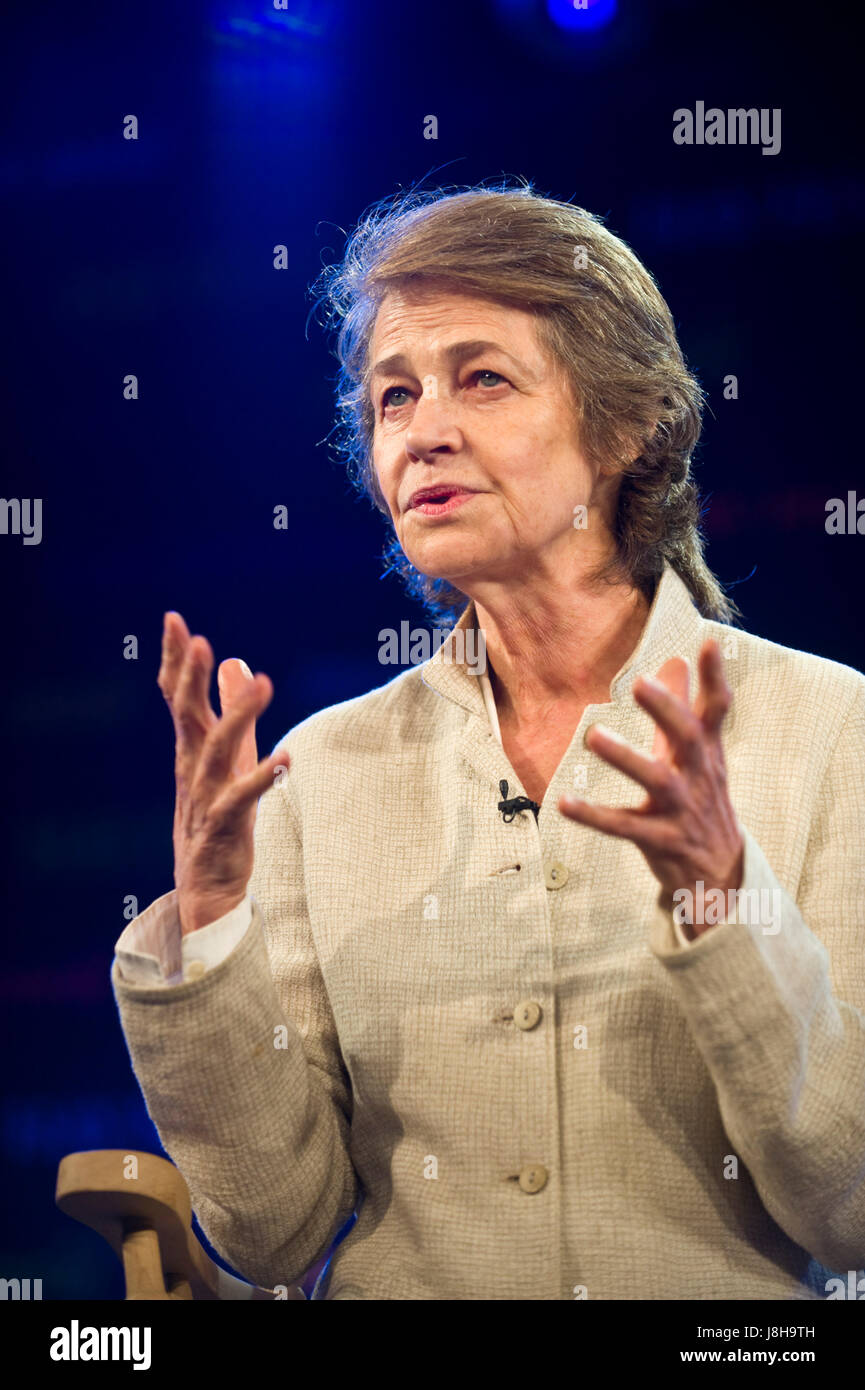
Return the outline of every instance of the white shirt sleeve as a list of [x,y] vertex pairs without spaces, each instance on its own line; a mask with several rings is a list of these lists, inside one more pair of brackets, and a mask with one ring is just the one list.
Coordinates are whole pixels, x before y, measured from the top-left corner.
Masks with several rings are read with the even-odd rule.
[[685,935],[682,927],[676,919],[675,915],[673,915],[673,924],[675,935],[679,945],[688,948],[694,944],[694,940],[689,940]]
[[226,958],[239,943],[252,921],[251,895],[247,893],[241,903],[218,919],[186,935],[181,935],[175,889],[156,900],[125,928],[115,945],[115,952],[122,977],[132,984],[168,986],[198,979]]

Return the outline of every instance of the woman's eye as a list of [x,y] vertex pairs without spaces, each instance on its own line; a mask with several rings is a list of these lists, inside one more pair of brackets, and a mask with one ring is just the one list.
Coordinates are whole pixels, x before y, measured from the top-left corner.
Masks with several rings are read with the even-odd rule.
[[[477,384],[484,390],[492,390],[502,383],[506,383],[506,379],[500,374],[490,369],[479,369],[471,374],[470,383]],[[407,387],[393,386],[385,390],[382,397],[382,408],[401,408],[411,397],[411,393]]]

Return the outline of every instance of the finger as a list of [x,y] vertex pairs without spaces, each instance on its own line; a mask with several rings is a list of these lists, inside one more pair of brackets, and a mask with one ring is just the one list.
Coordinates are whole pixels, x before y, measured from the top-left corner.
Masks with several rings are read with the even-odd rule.
[[237,695],[223,716],[213,727],[199,757],[193,790],[195,799],[206,805],[219,795],[224,784],[233,777],[239,779],[253,769],[239,767],[240,751],[245,742],[248,747],[250,730],[254,741],[255,721],[271,701],[273,694],[273,686],[266,674],[261,673],[246,683],[246,689]]
[[160,667],[157,678],[157,682],[169,706],[172,704],[178,680],[190,638],[190,634],[183,618],[178,612],[169,611],[164,614]]
[[[666,661],[657,673],[656,677],[669,691],[686,705],[690,704],[690,666],[683,658],[677,657]],[[656,726],[652,755],[656,758],[672,761],[674,751],[662,729]]]
[[210,810],[210,817],[218,819],[228,832],[240,826],[251,805],[274,785],[275,772],[278,767],[290,768],[290,757],[283,748],[261,761],[254,770],[231,783],[214,802]]
[[196,635],[188,643],[171,707],[177,731],[177,769],[188,786],[196,762],[208,732],[217,718],[209,703],[208,693],[214,660],[212,650],[206,638]]
[[[254,679],[253,673],[242,659],[226,659],[218,666],[217,677],[221,712],[224,716],[238,698],[245,695]],[[236,770],[244,774],[256,767],[258,760],[254,721],[248,727],[240,744],[235,761]]]
[[650,677],[641,677],[634,683],[633,692],[636,702],[649,713],[665,736],[675,762],[679,767],[695,767],[700,765],[704,756],[703,742],[704,732],[701,722],[696,715],[685,703],[659,682]]
[[669,829],[658,820],[638,811],[594,805],[566,793],[560,798],[559,809],[566,817],[610,836],[629,839],[641,849],[658,852],[666,848],[669,841]]
[[713,639],[707,639],[700,651],[698,666],[699,678],[699,689],[694,711],[704,728],[710,735],[717,736],[732,702],[732,692],[725,675],[723,659],[719,644]]
[[584,741],[589,750],[630,777],[645,789],[659,806],[665,808],[677,803],[676,792],[677,781],[668,763],[651,758],[638,751],[603,724],[595,724],[589,730]]

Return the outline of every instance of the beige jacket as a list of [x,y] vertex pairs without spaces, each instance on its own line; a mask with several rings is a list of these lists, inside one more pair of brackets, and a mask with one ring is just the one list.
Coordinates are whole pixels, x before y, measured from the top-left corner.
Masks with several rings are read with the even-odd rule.
[[[477,677],[449,658],[450,640],[427,662],[364,696],[319,712],[286,735],[292,770],[258,805],[251,924],[224,961],[184,984],[133,985],[115,960],[111,977],[134,1068],[165,1147],[189,1182],[197,1215],[216,1249],[249,1280],[268,1286],[297,1283],[360,1202],[358,1222],[336,1252],[322,1297],[352,1299],[801,1299],[825,1297],[828,1274],[865,1267],[865,678],[852,669],[702,620],[678,576],[666,569],[638,647],[612,683],[610,704],[589,706],[546,793],[538,821],[527,811],[506,825],[497,809],[503,777],[512,796],[524,791],[492,731]],[[638,804],[642,790],[583,747],[587,728],[599,719],[636,746],[651,751],[654,724],[631,698],[632,681],[677,654],[692,660],[707,634],[721,639],[734,701],[724,729],[731,795],[746,840],[744,889],[759,896],[690,945],[681,945],[639,850],[561,817],[556,801],[576,785],[599,804]],[[178,938],[173,892],[141,914],[141,921]]]

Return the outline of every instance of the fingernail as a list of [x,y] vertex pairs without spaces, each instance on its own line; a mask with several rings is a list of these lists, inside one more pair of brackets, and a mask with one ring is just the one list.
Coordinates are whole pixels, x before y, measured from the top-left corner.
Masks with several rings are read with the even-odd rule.
[[625,745],[628,741],[604,724],[599,722],[590,727],[597,730],[604,736],[618,744]]
[[242,659],[238,659],[241,670],[244,676],[250,680],[254,680],[254,676],[253,673],[247,664]]
[[640,679],[652,689],[658,692],[668,693],[663,683],[652,676],[645,675]]

